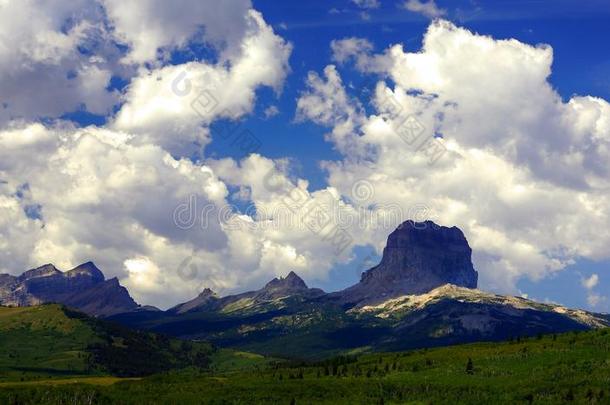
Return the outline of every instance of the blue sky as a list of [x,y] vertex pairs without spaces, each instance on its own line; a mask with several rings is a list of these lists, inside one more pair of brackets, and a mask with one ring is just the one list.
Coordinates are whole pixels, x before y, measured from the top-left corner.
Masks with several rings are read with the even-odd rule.
[[[0,9],[0,61],[0,92],[0,209],[6,221],[0,223],[0,271],[15,273],[51,261],[64,269],[93,259],[108,276],[117,276],[139,301],[165,307],[190,298],[206,286],[225,294],[259,286],[294,269],[311,285],[330,291],[348,286],[377,261],[389,229],[349,229],[354,243],[339,255],[318,235],[299,229],[225,229],[220,225],[202,230],[178,228],[171,215],[192,197],[217,209],[228,204],[240,215],[255,205],[251,221],[264,226],[264,210],[279,206],[284,196],[260,187],[260,178],[271,172],[282,176],[314,205],[328,195],[355,211],[354,186],[363,182],[375,191],[367,211],[397,203],[406,214],[423,203],[438,222],[462,227],[475,251],[475,263],[485,289],[601,311],[610,311],[610,208],[609,122],[610,78],[610,5],[605,1],[348,0],[287,2],[270,0],[184,1],[181,8],[156,0],[127,5],[113,0],[60,1],[47,9],[17,2]],[[363,97],[362,82],[380,86],[443,140],[451,152],[434,166],[424,166],[416,154],[399,154],[401,146],[387,131],[397,120],[373,94]],[[196,88],[211,89],[221,108],[195,114],[190,97],[169,91],[181,73]],[[221,132],[226,125],[237,123],[261,141],[256,153],[245,158]],[[191,255],[200,270],[195,280],[180,280],[174,269]],[[451,23],[432,23],[435,16]],[[338,49],[349,55],[340,62]]]

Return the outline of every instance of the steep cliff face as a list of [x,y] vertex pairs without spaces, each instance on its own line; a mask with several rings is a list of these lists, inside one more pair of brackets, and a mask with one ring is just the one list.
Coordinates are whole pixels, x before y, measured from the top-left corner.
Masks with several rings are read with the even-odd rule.
[[363,273],[359,283],[332,296],[347,304],[371,304],[384,301],[390,298],[410,294],[422,294],[442,285],[449,284],[469,288],[477,288],[478,274],[474,269],[471,259],[472,252],[464,235],[457,227],[448,228],[429,221],[419,223],[408,220],[389,235],[380,264]]
[[91,261],[78,266],[67,272],[59,271],[52,263],[24,272],[21,276],[0,275],[0,304],[6,306],[27,306],[53,302],[64,304],[95,316],[107,316],[118,313],[130,311],[138,308],[138,304],[131,298],[127,290],[119,284],[117,279],[106,280],[102,272]]

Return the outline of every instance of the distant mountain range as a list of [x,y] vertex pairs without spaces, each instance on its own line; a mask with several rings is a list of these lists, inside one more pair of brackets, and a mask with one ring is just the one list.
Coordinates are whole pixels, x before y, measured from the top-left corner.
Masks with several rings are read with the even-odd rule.
[[116,279],[107,280],[91,262],[63,274],[50,265],[29,271],[18,277],[0,275],[0,304],[20,306],[54,301],[140,329],[144,329],[184,338],[210,341],[221,346],[232,347],[277,356],[312,358],[353,351],[374,350],[400,350],[486,340],[502,340],[520,336],[596,328],[610,325],[609,316],[519,298],[490,294],[476,289],[478,276],[471,262],[472,252],[464,235],[457,227],[443,227],[429,221],[420,223],[407,221],[389,235],[380,264],[363,273],[358,283],[342,291],[328,293],[316,288],[311,288],[293,271],[283,278],[275,278],[259,290],[221,297],[206,288],[195,298],[165,311],[138,306]]

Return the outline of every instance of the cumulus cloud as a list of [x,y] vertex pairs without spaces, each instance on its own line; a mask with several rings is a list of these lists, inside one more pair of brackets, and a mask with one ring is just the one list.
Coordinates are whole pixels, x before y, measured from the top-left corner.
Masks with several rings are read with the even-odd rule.
[[92,0],[38,2],[25,0],[21,1],[7,1],[0,3],[0,127],[13,119],[29,119],[39,117],[56,117],[68,112],[83,110],[96,114],[105,115],[118,100],[118,93],[107,89],[120,56],[118,48],[110,41],[103,25],[103,13]]
[[[54,2],[36,7],[28,3],[9,2],[0,4],[2,55],[9,56],[22,46],[15,65],[0,63],[1,87],[14,86],[1,94],[8,102],[0,122],[0,271],[15,274],[49,261],[64,269],[91,259],[110,277],[118,276],[138,301],[166,307],[197,294],[205,285],[224,292],[258,285],[262,280],[321,261],[308,261],[316,254],[289,244],[266,229],[252,233],[249,228],[230,225],[238,216],[237,208],[229,205],[229,187],[206,162],[188,159],[191,142],[204,146],[209,140],[209,124],[220,118],[235,120],[253,111],[256,87],[269,86],[279,93],[289,69],[290,44],[274,33],[260,14],[243,1],[223,2],[182,1],[169,7],[163,2],[146,1],[128,5],[123,2],[106,1],[101,4],[85,0],[77,2]],[[47,120],[44,125],[35,119],[57,117],[73,108],[72,104],[53,98],[64,92],[89,111],[106,115],[108,125],[81,128],[65,120]],[[208,61],[192,60],[179,65],[168,65],[167,54],[175,50],[184,50],[199,41],[218,50]],[[111,76],[122,75],[130,81],[119,101],[118,92],[106,90]],[[29,74],[50,80],[34,90],[26,80]],[[84,77],[82,88],[62,81],[65,74],[68,80]],[[214,109],[204,106],[203,91],[214,99]],[[186,206],[188,226],[183,226],[184,212],[176,211]],[[109,112],[120,100],[122,104],[115,116]],[[128,46],[126,53],[116,44],[116,40]],[[16,111],[21,96],[24,110]]]
[[225,0],[221,7],[214,0],[181,0],[169,2],[162,0],[143,0],[135,2],[127,2],[119,0],[103,0],[104,6],[112,23],[117,40],[129,46],[130,50],[124,61],[128,63],[142,63],[167,58],[172,50],[185,47],[189,42],[208,44],[227,53],[222,55],[222,59],[230,58],[238,50],[247,27],[246,15],[251,6],[250,0]]
[[423,0],[408,0],[404,3],[403,7],[408,10],[417,13],[421,14],[429,18],[438,18],[446,15],[446,10],[440,8],[436,5],[435,0],[421,1]]
[[[350,39],[331,44],[337,62],[354,61],[355,68],[363,73],[390,79],[390,84],[376,78],[365,93],[362,84],[344,85],[335,66],[327,66],[323,77],[311,72],[307,80],[308,89],[298,101],[297,117],[332,128],[327,137],[343,155],[343,160],[325,163],[329,184],[342,195],[348,195],[354,179],[365,179],[375,186],[372,204],[383,205],[394,203],[404,208],[419,203],[425,204],[441,223],[462,228],[471,244],[482,287],[505,292],[516,292],[515,283],[523,277],[539,280],[583,257],[598,260],[608,258],[607,246],[610,241],[607,186],[610,131],[610,104],[601,98],[575,96],[565,103],[549,83],[553,53],[549,46],[532,46],[513,40],[499,40],[475,34],[445,21],[430,24],[420,51],[408,52],[400,45],[391,46],[381,54],[373,54],[365,40]],[[378,232],[369,232],[369,242],[376,247],[384,237]],[[368,113],[363,104],[374,109]]]
[[[119,119],[121,127],[142,127],[138,120],[150,118],[142,115],[168,107],[175,121],[185,117],[185,104],[193,102],[194,95],[162,102],[158,98],[167,99],[171,81],[184,69],[188,68],[195,91],[219,85],[222,93],[216,88],[210,88],[222,102],[218,114],[226,107],[231,118],[251,110],[256,85],[268,85],[279,91],[288,68],[287,61],[291,47],[273,33],[260,14],[253,9],[249,0],[228,0],[220,7],[214,1],[182,0],[175,2],[152,0],[129,2],[110,0],[58,0],[40,3],[26,0],[2,2],[0,9],[0,127],[12,120],[21,119],[58,118],[69,112],[83,111],[108,117],[119,103],[127,103]],[[168,66],[172,52],[179,51],[189,55],[191,46],[206,46],[212,56],[208,61],[192,60],[190,65]],[[156,131],[191,133],[190,140],[203,137],[195,122],[205,122],[212,116],[172,125],[166,123]],[[130,94],[122,95],[113,86],[113,77],[128,81]],[[143,96],[151,97],[139,113],[129,102],[140,102]],[[239,93],[243,87],[247,89],[243,97]]]
[[279,92],[289,69],[288,60],[292,46],[276,35],[263,19],[261,14],[255,11],[249,11],[246,17],[247,21],[246,28],[240,47],[241,52],[235,55],[230,64],[201,62],[191,62],[180,65],[167,66],[149,71],[144,71],[132,81],[125,96],[126,101],[111,125],[118,130],[141,134],[140,141],[156,143],[175,153],[185,153],[185,149],[195,143],[206,144],[207,132],[204,128],[217,118],[237,119],[253,110],[256,89],[260,86],[269,86]]

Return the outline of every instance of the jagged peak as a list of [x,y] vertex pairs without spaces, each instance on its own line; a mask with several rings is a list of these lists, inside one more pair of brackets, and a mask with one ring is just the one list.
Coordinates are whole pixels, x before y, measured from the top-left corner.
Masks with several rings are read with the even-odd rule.
[[288,275],[285,278],[285,280],[287,280],[301,282],[305,285],[307,285],[306,284],[302,279],[296,272],[292,271],[290,271]]
[[308,289],[308,287],[302,278],[299,277],[294,271],[290,271],[286,277],[275,278],[269,282],[265,285],[264,290],[276,290],[280,289],[291,290],[304,290]]
[[104,281],[105,277],[99,268],[98,268],[93,262],[89,261],[79,265],[65,273],[64,274],[68,277],[73,277],[79,275],[87,275],[95,279],[100,281]]
[[205,288],[199,293],[198,298],[217,297],[217,294],[212,289],[208,288]]

